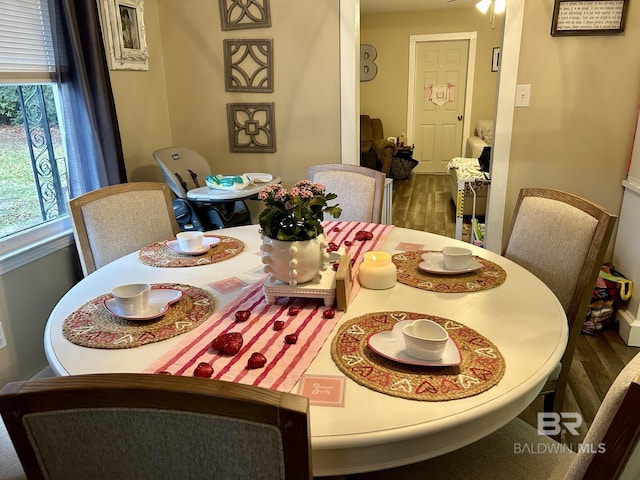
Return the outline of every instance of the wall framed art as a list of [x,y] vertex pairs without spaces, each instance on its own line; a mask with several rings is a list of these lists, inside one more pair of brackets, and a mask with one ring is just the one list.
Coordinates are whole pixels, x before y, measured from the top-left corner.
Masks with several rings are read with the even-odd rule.
[[273,41],[269,39],[253,40],[235,40],[223,39],[225,74],[225,89],[229,92],[235,91],[239,92],[272,93],[274,89],[273,84]]
[[271,26],[270,7],[269,0],[219,0],[221,27],[223,31],[242,29],[259,28],[267,28]]
[[230,153],[276,153],[275,132],[274,103],[228,103],[227,108],[227,121]]
[[110,68],[114,70],[148,70],[148,53],[144,21],[144,11],[143,0],[102,0],[101,14],[102,26],[106,49],[108,53]]
[[555,0],[551,29],[551,36],[599,35],[618,34],[623,32],[628,0]]

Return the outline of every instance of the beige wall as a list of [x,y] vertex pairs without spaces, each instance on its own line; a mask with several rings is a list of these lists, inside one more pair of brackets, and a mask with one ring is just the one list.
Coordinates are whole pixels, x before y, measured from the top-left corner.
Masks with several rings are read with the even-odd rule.
[[613,36],[586,36],[552,37],[549,33],[554,0],[528,0],[525,5],[518,84],[532,84],[530,108],[515,108],[509,171],[506,218],[510,218],[518,191],[525,186],[558,188],[584,196],[602,205],[615,214],[619,214],[622,195],[621,180],[626,177],[626,167],[632,145],[637,103],[640,99],[640,6],[635,2],[629,2],[625,33]]
[[172,138],[164,62],[162,52],[162,42],[158,14],[158,0],[145,0],[144,5],[144,20],[146,32],[146,39],[149,51],[149,71],[136,71],[112,70],[110,74],[115,101],[128,179],[130,181],[163,181],[161,171],[152,158],[152,152],[156,149],[172,145]]
[[0,387],[10,381],[25,379],[35,374],[47,365],[43,344],[44,331],[49,314],[59,300],[78,279],[78,265],[75,259],[75,247],[66,247],[41,259],[0,275],[0,318],[8,345],[0,351]]
[[[266,171],[282,176],[284,184],[289,184],[306,177],[308,166],[318,163],[340,163],[339,110],[339,3],[333,0],[275,0],[271,2],[271,28],[246,29],[233,31],[221,31],[218,2],[207,0],[191,0],[187,3],[170,0],[146,0],[145,5],[145,21],[150,58],[148,72],[113,71],[111,75],[117,107],[129,180],[162,180],[161,175],[151,156],[153,150],[172,145],[187,146],[200,152],[209,160],[213,173],[231,174],[255,171]],[[224,82],[223,39],[237,39],[242,38],[273,39],[274,93],[225,93]],[[274,102],[277,152],[260,154],[230,153],[227,132],[226,103]]]
[[502,31],[499,21],[493,30],[486,17],[473,8],[452,8],[423,12],[381,13],[362,14],[361,19],[361,44],[371,44],[376,48],[377,56],[375,62],[378,68],[377,76],[372,80],[360,83],[360,112],[382,119],[385,136],[396,136],[401,133],[407,133],[407,120],[409,44],[409,37],[413,35],[436,34],[458,32],[477,32],[476,66],[471,117],[471,131],[477,119],[493,119],[495,106],[497,74],[491,71],[491,61],[493,48],[501,45]]

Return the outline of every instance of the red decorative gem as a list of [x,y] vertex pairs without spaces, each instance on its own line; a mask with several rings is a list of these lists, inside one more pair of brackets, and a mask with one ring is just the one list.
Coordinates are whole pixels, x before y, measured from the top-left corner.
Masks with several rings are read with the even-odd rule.
[[165,375],[173,375],[170,372],[166,371],[159,371],[155,373],[158,373],[156,374]]
[[233,355],[237,354],[240,350],[242,346],[243,342],[243,338],[241,333],[237,332],[230,332],[221,334],[212,341],[211,346],[213,349],[218,350],[224,353],[229,355]]
[[197,366],[194,371],[193,375],[197,377],[208,378],[209,378],[213,375],[214,371],[213,367],[209,364],[205,362],[200,362]]
[[236,321],[241,322],[243,322],[249,319],[251,312],[248,310],[239,310],[235,312],[235,317]]
[[284,327],[284,321],[279,320],[275,320],[273,326],[273,330],[278,331],[282,330]]
[[373,234],[370,232],[363,230],[356,232],[355,236],[356,240],[363,241],[369,240],[373,238]]
[[297,315],[300,311],[301,310],[300,307],[290,307],[288,310],[288,315]]
[[322,315],[323,317],[324,318],[329,319],[334,318],[335,314],[335,310],[333,308],[329,308],[331,309],[324,310]]
[[257,352],[252,353],[252,354],[248,360],[247,367],[248,368],[252,369],[261,368],[266,364],[266,357],[262,354],[258,352]]
[[297,343],[298,338],[298,334],[296,333],[292,333],[285,336],[285,342],[289,344],[293,344]]
[[338,250],[339,249],[339,245],[334,242],[330,242],[328,243],[327,252],[333,252]]
[[349,240],[345,240],[344,243],[344,245],[348,247],[352,245],[352,242]]
[[339,227],[335,227],[331,230],[335,232],[340,232],[341,229]]
[[332,264],[332,267],[334,271],[337,271],[339,267],[339,262],[338,264],[337,262]]

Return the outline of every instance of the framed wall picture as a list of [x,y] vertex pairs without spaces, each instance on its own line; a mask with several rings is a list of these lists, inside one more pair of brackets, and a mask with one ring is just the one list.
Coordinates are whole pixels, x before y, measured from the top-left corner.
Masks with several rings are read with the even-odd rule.
[[622,33],[624,29],[624,22],[628,0],[555,0],[551,29],[551,36],[588,35],[601,35]]
[[231,153],[276,153],[274,103],[230,103],[226,105],[227,111],[228,134],[229,138],[229,148]]
[[226,39],[223,42],[225,73],[225,90],[230,92],[235,91],[241,92],[272,93],[274,89],[273,82],[273,41],[269,39],[242,39],[238,40]]
[[266,28],[271,27],[270,5],[268,0],[219,0],[221,27],[223,31],[243,29],[260,28]]
[[101,17],[102,28],[105,39],[105,47],[108,53],[109,62],[111,70],[148,70],[148,53],[143,15],[144,11],[143,0],[102,0]]

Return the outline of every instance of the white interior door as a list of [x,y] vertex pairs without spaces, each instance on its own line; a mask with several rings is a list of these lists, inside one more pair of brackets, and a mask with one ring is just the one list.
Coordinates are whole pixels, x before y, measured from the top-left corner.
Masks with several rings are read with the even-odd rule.
[[464,107],[468,54],[468,42],[464,40],[450,41],[420,42],[416,45],[415,54],[416,62],[414,88],[414,123],[413,127],[414,151],[414,158],[419,161],[416,172],[444,172],[450,159],[461,155],[463,134],[462,127],[465,114]]
[[469,127],[465,113],[471,109],[471,94],[473,79],[471,64],[475,55],[475,32],[459,34],[429,35],[411,37],[410,59],[410,75],[408,129],[410,135],[409,140],[415,147],[413,157],[420,162],[414,171],[418,173],[434,173],[445,172],[447,165],[452,158],[462,155],[464,138],[469,135]]

